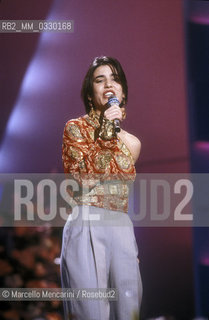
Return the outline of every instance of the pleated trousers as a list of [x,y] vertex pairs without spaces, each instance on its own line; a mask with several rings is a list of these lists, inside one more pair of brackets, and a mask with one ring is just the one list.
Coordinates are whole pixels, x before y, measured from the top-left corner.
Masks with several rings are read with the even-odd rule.
[[133,225],[127,213],[113,211],[91,206],[79,206],[74,208],[72,213],[64,226],[63,233],[61,260],[61,279],[63,288],[81,289],[88,288],[100,289],[111,288],[116,288],[117,292],[117,301],[111,301],[107,299],[85,299],[77,300],[73,299],[64,301],[64,319],[93,320],[134,320],[139,319],[139,314],[142,296],[142,285],[139,267],[138,256],[138,250],[135,238]]

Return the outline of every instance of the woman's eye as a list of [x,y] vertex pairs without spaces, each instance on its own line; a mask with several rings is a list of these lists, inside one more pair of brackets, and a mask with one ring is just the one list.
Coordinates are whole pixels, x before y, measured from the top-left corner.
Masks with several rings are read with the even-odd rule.
[[113,80],[117,82],[119,82],[119,77],[114,77]]

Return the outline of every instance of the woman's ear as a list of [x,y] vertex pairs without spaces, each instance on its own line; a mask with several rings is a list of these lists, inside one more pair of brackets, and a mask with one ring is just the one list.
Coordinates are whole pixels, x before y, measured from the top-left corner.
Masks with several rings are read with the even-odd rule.
[[126,112],[125,107],[121,107],[122,115],[122,119],[125,120],[126,116]]
[[126,99],[124,93],[122,96],[121,107],[124,106],[125,106],[126,102]]

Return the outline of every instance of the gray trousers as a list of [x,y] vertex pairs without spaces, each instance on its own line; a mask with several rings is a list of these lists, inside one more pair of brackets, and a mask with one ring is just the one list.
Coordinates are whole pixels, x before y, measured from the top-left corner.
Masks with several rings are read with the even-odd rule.
[[71,319],[68,315],[75,315],[72,319],[85,320],[133,320],[138,319],[142,295],[142,286],[137,256],[138,252],[137,246],[134,234],[133,225],[127,213],[111,211],[91,206],[81,206],[73,208],[73,211],[65,225],[63,232],[63,236],[61,260],[61,279],[63,288],[75,288],[79,289],[86,288],[116,288],[118,294],[117,301],[110,301],[107,299],[102,299],[64,300],[64,306],[65,320]]

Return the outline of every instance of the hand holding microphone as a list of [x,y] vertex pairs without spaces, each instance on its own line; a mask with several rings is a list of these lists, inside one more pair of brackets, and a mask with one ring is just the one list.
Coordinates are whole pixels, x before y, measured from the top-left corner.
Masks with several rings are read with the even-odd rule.
[[[116,133],[119,133],[120,131],[120,121],[122,118],[122,114],[120,110],[121,109],[119,109],[120,112],[121,113],[117,112],[118,110],[114,110],[114,113],[118,115],[115,115],[115,118],[113,113],[113,115],[112,115],[110,120],[113,120],[114,122],[114,128]],[[112,94],[108,97],[108,101],[107,105],[108,109],[107,110],[113,106],[118,106],[118,109],[119,107],[120,103],[116,96]]]

